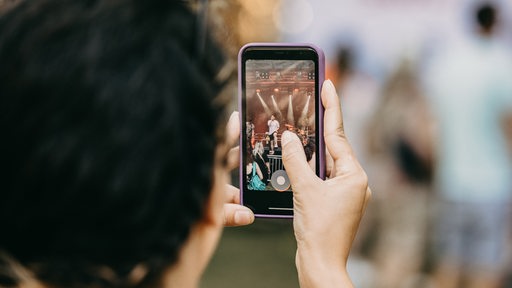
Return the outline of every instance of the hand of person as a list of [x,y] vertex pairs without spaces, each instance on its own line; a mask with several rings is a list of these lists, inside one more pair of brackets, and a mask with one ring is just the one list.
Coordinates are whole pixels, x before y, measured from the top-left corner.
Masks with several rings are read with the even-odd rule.
[[[239,189],[229,184],[226,184],[226,202],[224,205],[224,226],[239,226],[248,225],[254,222],[254,214],[250,209],[244,206],[240,205],[240,194]],[[230,117],[227,126],[226,136],[228,145],[234,145],[239,137],[240,129],[238,112],[233,112]],[[236,169],[239,165],[239,147],[237,146],[229,150],[227,158],[227,165],[229,170]]]
[[333,160],[333,164],[328,180],[323,180],[316,176],[307,163],[302,144],[296,135],[287,131],[282,134],[283,156],[283,161],[290,179],[294,196],[294,227],[297,244],[296,264],[299,275],[299,281],[302,287],[352,287],[351,281],[346,271],[346,264],[350,249],[371,194],[366,175],[355,156],[344,134],[340,103],[334,87],[331,81],[327,79],[324,83],[321,95],[323,104],[325,108],[324,121],[324,136],[327,149]]

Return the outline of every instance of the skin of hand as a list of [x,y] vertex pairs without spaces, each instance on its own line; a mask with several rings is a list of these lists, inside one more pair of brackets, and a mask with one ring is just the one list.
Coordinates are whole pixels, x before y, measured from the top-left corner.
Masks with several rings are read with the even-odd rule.
[[[242,226],[252,224],[254,221],[254,213],[247,207],[240,205],[240,193],[239,189],[227,183],[225,187],[226,195],[226,202],[223,209],[224,215],[224,225],[229,227],[238,226]],[[233,112],[230,117],[226,129],[226,144],[230,147],[236,143],[239,137],[240,130],[239,119],[239,112]],[[229,170],[236,169],[239,165],[239,147],[237,146],[230,149],[227,156],[227,166]]]
[[328,167],[329,179],[323,180],[317,177],[306,161],[303,147],[298,137],[290,132],[284,132],[282,136],[283,148],[283,161],[290,179],[294,196],[294,228],[297,245],[296,263],[301,287],[354,287],[346,271],[346,262],[361,219],[371,195],[366,174],[360,165],[354,154],[352,149],[345,136],[339,99],[331,81],[327,79],[324,83],[321,94],[322,102],[325,108],[324,125],[324,136],[328,154],[332,157],[332,166]]

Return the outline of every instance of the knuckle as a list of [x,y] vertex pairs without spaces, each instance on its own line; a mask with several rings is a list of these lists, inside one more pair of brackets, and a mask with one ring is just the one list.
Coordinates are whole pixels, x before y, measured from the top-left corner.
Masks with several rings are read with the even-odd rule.
[[293,143],[288,143],[283,151],[282,159],[284,163],[288,163],[292,161],[300,155],[299,153],[304,153],[302,149],[298,149],[296,145],[291,146],[292,144]]
[[338,126],[335,129],[330,131],[331,132],[326,135],[328,137],[345,138],[346,138],[346,136],[343,125],[342,124]]
[[326,142],[331,143],[331,145],[338,145],[341,143],[348,143],[348,141],[342,124],[335,129],[325,134],[325,138]]
[[368,177],[365,171],[359,166],[354,172],[352,176],[352,183],[356,186],[360,188],[361,188],[362,191],[364,191],[368,190]]
[[233,221],[232,217],[226,213],[225,212],[223,219],[224,225],[226,226],[228,226],[232,225]]
[[343,124],[340,125],[336,128],[335,133],[338,137],[345,138],[346,135],[344,129]]

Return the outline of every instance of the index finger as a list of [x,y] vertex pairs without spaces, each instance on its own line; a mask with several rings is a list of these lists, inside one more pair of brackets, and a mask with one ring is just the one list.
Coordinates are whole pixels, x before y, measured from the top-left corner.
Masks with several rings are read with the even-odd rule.
[[227,154],[227,166],[228,170],[232,170],[239,166],[239,147],[234,145],[237,143],[240,134],[240,130],[239,113],[235,110],[231,115],[226,126],[226,148],[228,149]]
[[235,110],[230,116],[230,117],[226,126],[226,142],[229,147],[230,147],[234,146],[238,139],[240,134],[240,124],[239,113]]
[[354,162],[354,158],[353,151],[346,137],[344,130],[341,107],[339,99],[333,84],[330,80],[326,80],[323,86],[321,95],[323,104],[325,109],[324,120],[324,135],[326,146],[334,161],[334,165],[336,168],[336,173],[339,173],[346,169],[350,169]]

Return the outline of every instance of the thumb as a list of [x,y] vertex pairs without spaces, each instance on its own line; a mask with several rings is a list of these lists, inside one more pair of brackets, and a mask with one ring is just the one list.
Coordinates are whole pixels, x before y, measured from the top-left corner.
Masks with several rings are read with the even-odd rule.
[[224,225],[229,227],[240,226],[248,225],[254,222],[254,215],[252,211],[248,208],[237,204],[229,203],[224,204]]
[[282,135],[282,157],[283,163],[293,188],[294,185],[300,185],[301,181],[303,181],[312,177],[316,177],[315,173],[311,169],[306,159],[304,149],[298,137],[293,133],[286,130]]

